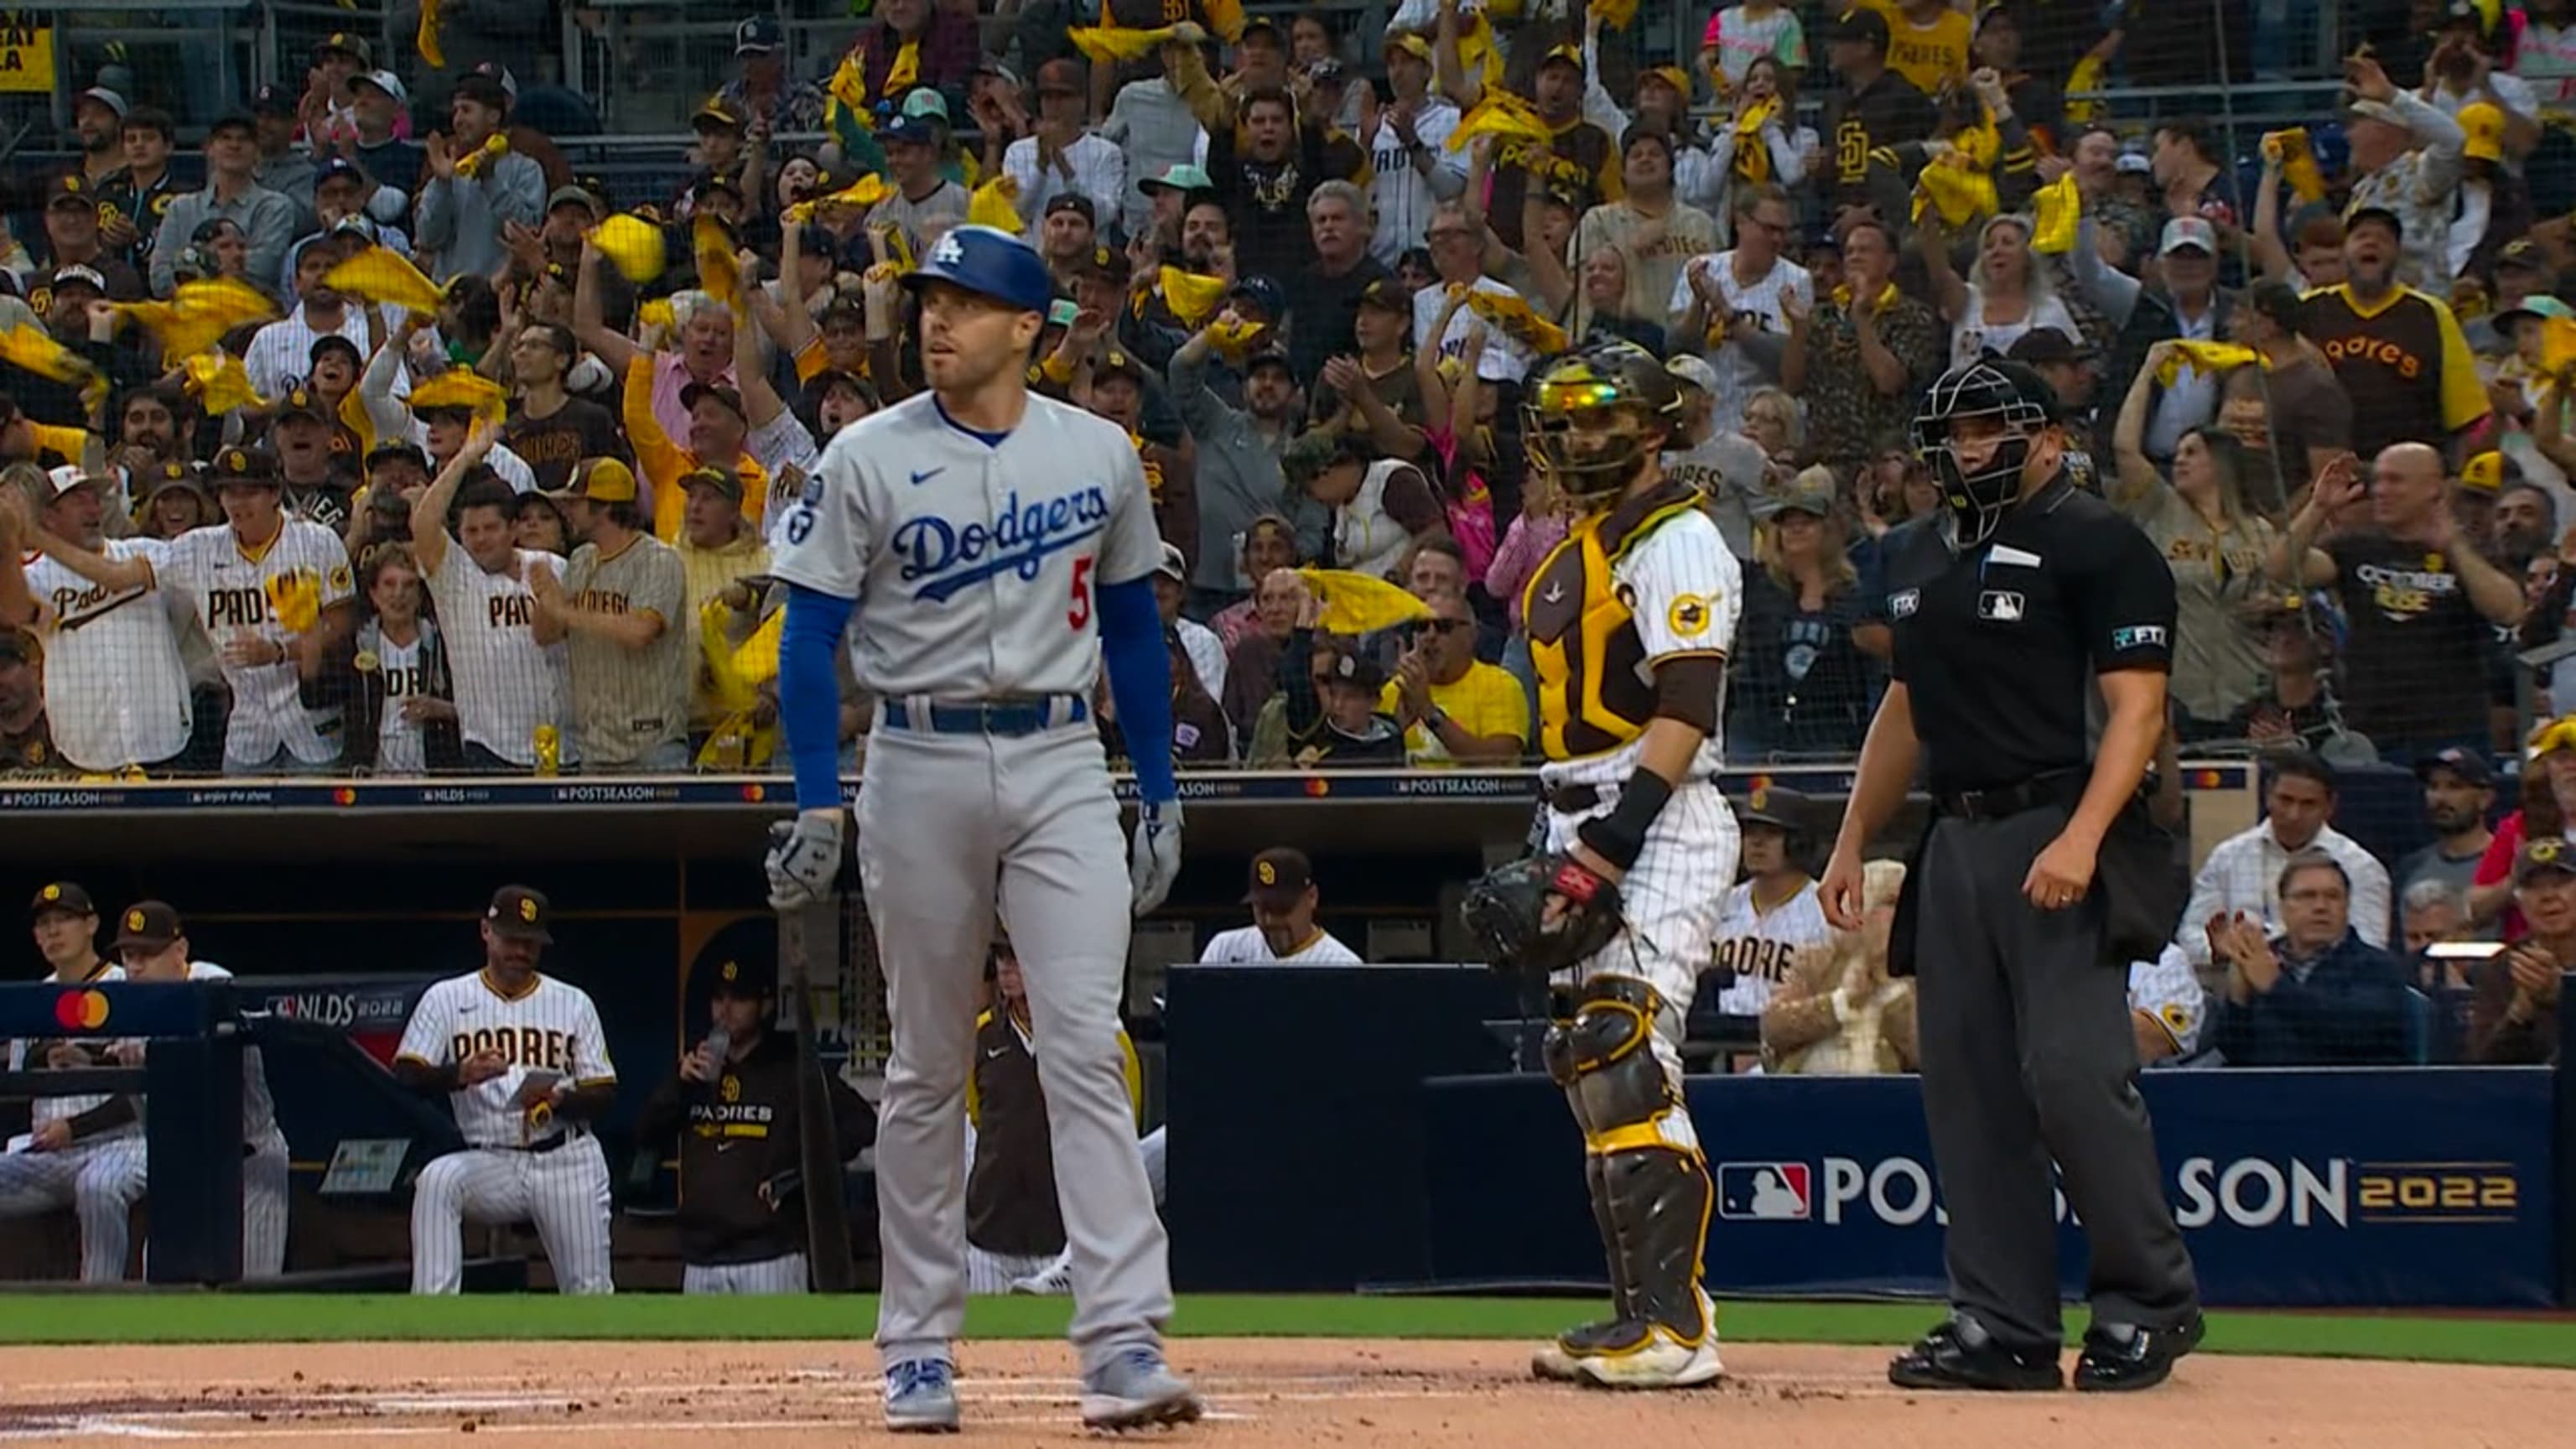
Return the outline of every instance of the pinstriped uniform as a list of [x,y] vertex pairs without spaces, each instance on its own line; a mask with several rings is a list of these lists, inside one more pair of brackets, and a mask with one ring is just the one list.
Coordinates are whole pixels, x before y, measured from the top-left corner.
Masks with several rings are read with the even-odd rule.
[[155,575],[191,598],[201,623],[218,646],[240,631],[289,649],[290,659],[278,664],[222,666],[233,699],[224,748],[228,766],[263,767],[283,753],[308,766],[335,762],[340,749],[338,708],[311,710],[301,701],[299,673],[291,655],[294,638],[281,619],[281,600],[289,590],[311,590],[322,610],[349,601],[353,595],[352,573],[342,538],[320,525],[287,516],[275,537],[259,548],[245,547],[228,523],[192,530],[169,544],[164,560],[154,564]]
[[[116,1282],[124,1277],[130,1246],[130,1209],[146,1188],[145,1144],[140,1122],[125,1124],[58,1152],[36,1153],[14,1150],[0,1155],[0,1218],[28,1216],[72,1205],[81,1224],[81,1276],[84,1283]],[[32,1122],[37,1126],[92,1110],[109,1099],[93,1096],[35,1098],[31,1107]],[[124,980],[122,967],[105,964],[78,983],[64,982],[58,973],[46,977],[49,984],[88,984]],[[11,1071],[43,1066],[28,1057],[29,1042],[10,1041],[7,1061]]]
[[[193,721],[190,693],[168,597],[153,584],[116,592],[88,582],[52,558],[38,556],[23,563],[28,587],[42,607],[38,620],[46,648],[43,670],[48,728],[60,753],[84,771],[109,772],[170,759],[186,747]],[[167,545],[155,539],[106,540],[100,552],[109,559],[145,558],[157,575],[166,567]]]
[[804,1253],[790,1253],[779,1257],[745,1263],[684,1265],[683,1290],[687,1294],[737,1295],[805,1294],[809,1289],[808,1259]]
[[485,1049],[501,1051],[511,1066],[496,1079],[450,1093],[450,1104],[468,1147],[434,1160],[419,1176],[412,1217],[414,1293],[456,1293],[462,1284],[462,1221],[533,1222],[564,1294],[610,1293],[610,1182],[598,1139],[578,1124],[534,1125],[513,1101],[531,1070],[550,1071],[581,1087],[616,1081],[594,1001],[578,987],[538,974],[518,996],[505,995],[480,971],[436,983],[425,993],[404,1033],[398,1055],[435,1067],[454,1065]]
[[1721,911],[1714,965],[1733,974],[1733,982],[1721,992],[1719,1009],[1727,1015],[1759,1015],[1802,952],[1828,943],[1833,935],[1822,911],[1819,884],[1809,879],[1787,899],[1765,907],[1755,902],[1753,882],[1740,883],[1726,893]]
[[565,560],[531,550],[517,550],[514,570],[488,574],[452,539],[427,583],[447,650],[462,739],[520,767],[535,765],[534,732],[540,724],[558,729],[562,764],[578,759],[570,712],[569,651],[565,641],[542,645],[534,638],[535,599],[526,580],[531,566],[554,568],[561,579]]
[[[266,1080],[262,1054],[255,1045],[244,1051],[244,1238],[243,1271],[245,1277],[275,1277],[283,1271],[289,1229],[290,1168],[287,1145],[276,1119],[273,1095]],[[188,981],[229,980],[234,973],[208,962],[189,962]]]

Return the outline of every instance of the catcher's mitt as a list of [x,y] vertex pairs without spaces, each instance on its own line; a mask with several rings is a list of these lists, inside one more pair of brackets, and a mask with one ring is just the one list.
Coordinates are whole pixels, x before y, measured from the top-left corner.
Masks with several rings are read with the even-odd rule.
[[[1484,950],[1488,963],[1499,971],[1545,976],[1587,960],[1615,939],[1624,928],[1618,887],[1566,854],[1530,855],[1490,872],[1469,886],[1462,908],[1463,920]],[[1562,897],[1565,904],[1553,922],[1546,919],[1549,897]]]

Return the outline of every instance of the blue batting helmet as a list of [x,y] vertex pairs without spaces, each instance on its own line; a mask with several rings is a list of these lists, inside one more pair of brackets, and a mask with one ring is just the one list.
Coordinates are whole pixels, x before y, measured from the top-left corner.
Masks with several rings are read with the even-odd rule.
[[943,282],[1022,310],[1045,314],[1054,296],[1054,282],[1043,259],[1023,239],[987,225],[961,225],[950,228],[937,242],[917,269],[902,278],[907,287],[915,289],[933,282]]

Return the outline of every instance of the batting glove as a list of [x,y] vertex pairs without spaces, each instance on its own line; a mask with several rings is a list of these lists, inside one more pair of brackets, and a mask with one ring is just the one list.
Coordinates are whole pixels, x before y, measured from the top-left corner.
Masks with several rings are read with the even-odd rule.
[[840,869],[844,846],[844,827],[841,811],[807,811],[771,829],[771,847],[765,859],[772,907],[785,910],[817,902],[827,897]]
[[1131,845],[1132,911],[1139,916],[1149,913],[1164,901],[1178,874],[1181,860],[1181,808],[1177,802],[1141,805]]

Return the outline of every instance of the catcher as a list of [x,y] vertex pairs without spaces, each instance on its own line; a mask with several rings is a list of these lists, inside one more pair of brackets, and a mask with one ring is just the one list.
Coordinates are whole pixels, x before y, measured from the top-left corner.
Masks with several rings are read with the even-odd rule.
[[1614,1291],[1611,1318],[1566,1332],[1534,1357],[1538,1376],[1606,1387],[1669,1388],[1709,1383],[1721,1374],[1713,1306],[1701,1287],[1701,1256],[1712,1194],[1707,1168],[1681,1096],[1678,1047],[1698,972],[1709,959],[1725,890],[1735,877],[1739,830],[1713,778],[1723,756],[1718,730],[1723,672],[1740,605],[1740,568],[1690,486],[1665,477],[1659,455],[1678,424],[1682,402],[1673,378],[1644,350],[1623,342],[1590,346],[1550,363],[1532,378],[1525,424],[1532,459],[1578,519],[1528,583],[1523,607],[1540,687],[1543,803],[1531,855],[1480,880],[1468,895],[1465,917],[1497,969],[1545,976],[1574,994],[1574,1015],[1551,1026],[1543,1054],[1586,1136],[1585,1173]]

